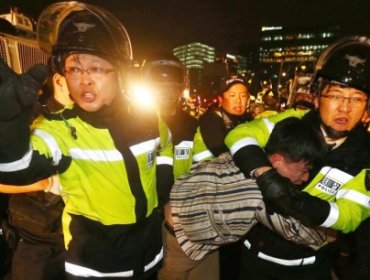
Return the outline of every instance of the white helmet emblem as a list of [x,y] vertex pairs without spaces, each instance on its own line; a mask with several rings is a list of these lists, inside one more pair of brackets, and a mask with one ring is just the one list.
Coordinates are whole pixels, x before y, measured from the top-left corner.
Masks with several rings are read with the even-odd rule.
[[350,66],[353,67],[357,67],[361,64],[362,66],[366,61],[366,59],[362,59],[357,56],[352,56],[347,54],[345,57],[348,61]]
[[96,26],[94,25],[96,24],[89,24],[87,23],[82,22],[78,23],[73,23],[76,28],[77,28],[78,32],[85,32],[89,29]]

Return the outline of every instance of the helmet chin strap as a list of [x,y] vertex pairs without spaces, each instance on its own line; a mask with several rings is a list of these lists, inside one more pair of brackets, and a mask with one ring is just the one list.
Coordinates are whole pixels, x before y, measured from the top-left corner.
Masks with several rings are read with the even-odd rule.
[[349,135],[350,131],[346,130],[347,131],[338,131],[327,125],[323,123],[321,123],[321,129],[324,135],[325,142],[329,145],[332,146],[332,149],[336,148],[345,141],[346,137]]

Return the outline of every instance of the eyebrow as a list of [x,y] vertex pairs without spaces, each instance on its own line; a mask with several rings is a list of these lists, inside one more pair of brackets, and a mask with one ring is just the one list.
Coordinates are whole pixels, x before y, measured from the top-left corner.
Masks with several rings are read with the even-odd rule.
[[338,92],[343,93],[339,90],[342,89],[346,89],[350,88],[354,89],[354,90],[353,94],[357,94],[364,95],[367,97],[367,94],[364,92],[355,88],[351,87],[342,87],[338,85],[330,85],[327,89],[327,93],[331,92],[330,91],[334,92]]

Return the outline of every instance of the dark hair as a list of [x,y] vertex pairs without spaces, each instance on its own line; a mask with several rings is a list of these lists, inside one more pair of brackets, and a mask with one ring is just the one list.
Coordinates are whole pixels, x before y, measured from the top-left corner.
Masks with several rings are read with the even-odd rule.
[[276,153],[280,153],[289,160],[296,162],[303,160],[310,164],[319,164],[326,148],[325,141],[320,133],[302,120],[294,117],[290,117],[277,123],[274,128],[265,147],[266,154],[269,155]]

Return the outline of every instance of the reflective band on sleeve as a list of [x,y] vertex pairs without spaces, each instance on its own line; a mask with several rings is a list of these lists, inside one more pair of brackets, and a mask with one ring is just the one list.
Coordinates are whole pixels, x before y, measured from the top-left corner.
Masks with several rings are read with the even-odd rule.
[[370,197],[367,196],[355,190],[343,189],[342,189],[338,191],[337,196],[337,200],[340,199],[345,199],[353,201],[366,207],[369,208],[370,204]]
[[62,157],[62,152],[53,136],[46,132],[39,129],[35,129],[32,133],[42,138],[47,145],[53,158],[53,165],[58,165]]
[[193,141],[183,141],[181,142],[177,145],[174,147],[178,148],[176,147],[183,148],[181,147],[188,148],[193,148]]
[[204,151],[193,155],[193,162],[196,162],[201,161],[210,157],[213,157],[213,154],[208,150],[206,150]]
[[329,214],[327,218],[324,222],[324,223],[319,226],[321,226],[326,228],[330,228],[332,225],[336,223],[339,217],[339,211],[338,206],[334,203],[330,203],[330,210]]
[[153,140],[155,139],[151,140],[150,140],[131,146],[130,149],[134,155],[134,156],[138,156],[138,155],[154,151],[156,150],[156,148],[158,140]]
[[73,159],[83,160],[102,161],[108,162],[121,161],[123,160],[122,154],[119,151],[115,150],[103,151],[105,150],[92,150],[82,149],[72,148],[74,149],[70,149],[70,154]]
[[[72,275],[82,277],[97,277],[101,278],[106,277],[106,278],[121,277],[132,277],[133,275],[133,270],[124,271],[118,272],[114,272],[108,273],[102,272],[78,265],[67,262],[65,262],[65,268],[66,272]],[[155,257],[151,262],[144,266],[144,271],[148,271],[161,261],[163,257],[163,247],[161,250]]]
[[20,159],[16,161],[8,163],[1,163],[0,166],[0,171],[3,172],[12,172],[27,169],[31,161],[33,152],[33,150],[31,146],[30,147],[26,154]]
[[[274,263],[286,266],[302,266],[311,264],[315,263],[317,257],[313,256],[299,259],[283,259],[274,257],[266,254],[262,252],[257,252],[257,257]],[[250,251],[251,247],[251,243],[247,240],[244,240],[244,244]]]
[[270,133],[270,135],[272,131],[275,125],[275,124],[270,122],[268,118],[264,118],[262,119]]
[[240,149],[246,146],[252,145],[256,145],[259,146],[259,145],[256,139],[251,137],[247,137],[238,141],[231,146],[230,149],[231,154],[233,155]]
[[169,165],[173,166],[173,158],[165,156],[157,156],[157,165]]

